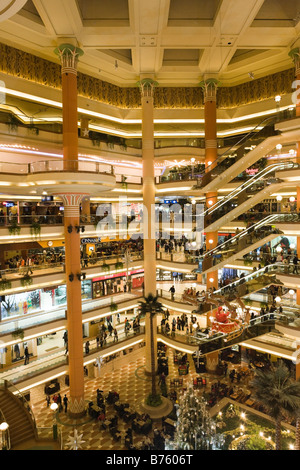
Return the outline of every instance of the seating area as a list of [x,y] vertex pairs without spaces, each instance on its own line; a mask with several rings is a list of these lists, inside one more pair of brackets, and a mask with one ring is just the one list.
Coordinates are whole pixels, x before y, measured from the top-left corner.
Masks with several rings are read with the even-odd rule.
[[120,402],[119,395],[116,391],[110,391],[106,397],[103,396],[103,391],[97,389],[96,404],[91,401],[88,407],[88,414],[95,420],[99,422],[99,431],[108,431],[115,442],[119,442],[121,440],[122,434],[118,426],[120,420],[132,427],[127,428],[125,439],[125,447],[131,448],[133,440],[133,431],[137,434],[147,436],[152,429],[152,421],[149,416],[150,415],[139,413],[131,407],[129,403]]

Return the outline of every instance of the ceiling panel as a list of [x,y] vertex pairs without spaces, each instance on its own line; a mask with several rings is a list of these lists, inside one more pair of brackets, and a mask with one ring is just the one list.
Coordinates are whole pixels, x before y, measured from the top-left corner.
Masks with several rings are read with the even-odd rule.
[[300,11],[300,0],[265,0],[254,21],[252,26],[265,26],[274,27],[278,26],[285,27],[294,26],[299,21]]
[[84,24],[89,25],[95,25],[100,22],[100,24],[104,22],[109,23],[115,22],[116,24],[127,25],[129,24],[129,13],[128,0],[77,0],[78,7]]

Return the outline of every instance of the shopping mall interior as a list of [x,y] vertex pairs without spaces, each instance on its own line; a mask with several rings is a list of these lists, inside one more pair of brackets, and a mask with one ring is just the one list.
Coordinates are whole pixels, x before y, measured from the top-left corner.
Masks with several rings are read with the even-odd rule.
[[13,0],[0,1],[0,450],[100,450],[104,451],[271,450],[300,450],[300,369],[298,355],[300,337],[300,0]]

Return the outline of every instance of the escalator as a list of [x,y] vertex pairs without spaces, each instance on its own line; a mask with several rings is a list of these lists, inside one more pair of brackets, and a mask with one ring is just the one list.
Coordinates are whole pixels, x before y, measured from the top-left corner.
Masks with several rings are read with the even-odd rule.
[[284,284],[276,277],[276,274],[283,273],[286,268],[284,265],[276,264],[272,264],[255,271],[219,289],[214,292],[214,295],[218,295],[223,296],[224,299],[230,302],[238,298],[243,298],[268,287],[272,285],[281,286]]
[[[293,170],[299,168],[299,164],[289,160],[270,165],[263,170],[235,189],[211,207],[205,210],[203,214],[205,231],[209,232],[213,232],[218,230],[225,224],[233,220],[268,197],[282,187],[282,180],[276,177],[276,172],[284,170]],[[292,186],[294,182],[285,182],[285,186]]]
[[[275,213],[263,218],[238,234],[209,251],[200,259],[200,264],[197,272],[202,273],[208,272],[216,269],[220,269],[228,264],[232,263],[238,259],[242,259],[245,255],[259,248],[274,239],[283,235],[283,232],[276,228],[276,224],[293,223],[300,223],[300,216],[297,214],[285,214]],[[260,216],[264,214],[258,213]]]
[[204,193],[216,191],[219,187],[231,181],[246,169],[275,148],[277,144],[292,143],[296,142],[300,140],[300,121],[299,124],[299,129],[288,131],[282,134],[275,130],[275,124],[288,118],[289,119],[295,115],[294,109],[288,116],[282,113],[278,116],[269,117],[265,119],[227,151],[221,155],[207,167],[206,171],[199,176],[197,184],[197,189],[199,189]]
[[218,333],[213,337],[209,339],[203,340],[199,346],[200,355],[205,355],[217,351],[231,347],[242,342],[247,341],[274,331],[276,323],[276,318],[279,315],[274,315],[274,318],[270,319],[267,315],[264,319],[264,317],[260,317],[256,321],[251,321],[249,325],[241,327],[240,329],[235,331],[230,334],[222,334]]

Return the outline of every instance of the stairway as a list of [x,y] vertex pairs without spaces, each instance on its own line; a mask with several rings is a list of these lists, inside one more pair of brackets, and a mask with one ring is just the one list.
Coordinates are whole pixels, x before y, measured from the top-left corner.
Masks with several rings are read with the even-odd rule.
[[15,446],[19,445],[20,443],[31,439],[35,440],[36,436],[34,422],[33,422],[29,413],[24,406],[20,399],[15,396],[11,393],[6,390],[0,390],[0,407],[5,417],[6,421],[9,425],[9,429],[11,448],[13,450]]

